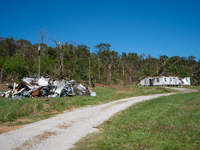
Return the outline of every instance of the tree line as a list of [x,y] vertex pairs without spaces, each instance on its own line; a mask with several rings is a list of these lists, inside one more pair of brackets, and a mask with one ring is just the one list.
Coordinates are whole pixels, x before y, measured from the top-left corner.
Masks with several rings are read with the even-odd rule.
[[[40,67],[41,76],[47,76],[58,79],[62,78],[71,79],[78,81],[88,81],[90,76],[94,82],[106,84],[114,83],[119,84],[137,84],[140,79],[150,76],[167,76],[190,77],[192,84],[200,84],[200,61],[196,61],[196,56],[181,57],[177,56],[169,57],[165,55],[162,55],[157,58],[152,57],[150,54],[138,54],[134,52],[128,53],[124,52],[120,55],[117,51],[112,50],[110,43],[101,43],[95,46],[93,52],[90,52],[90,48],[86,45],[82,45],[77,44],[73,41],[62,43],[57,42],[57,39],[50,39],[56,43],[56,47],[48,46],[45,36],[41,36],[40,53]],[[38,62],[39,57],[38,48],[39,44],[33,44],[29,41],[24,39],[15,39],[12,37],[5,37],[7,38],[0,37],[0,59],[1,77],[1,81],[16,81],[20,80],[24,77],[32,77],[38,74]]]

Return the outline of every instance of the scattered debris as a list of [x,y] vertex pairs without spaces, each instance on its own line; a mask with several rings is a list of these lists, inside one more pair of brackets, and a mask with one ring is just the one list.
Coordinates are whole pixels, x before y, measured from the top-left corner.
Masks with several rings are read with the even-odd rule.
[[10,90],[6,92],[0,92],[0,96],[11,98],[10,100],[16,100],[21,99],[22,95],[24,97],[49,97],[47,98],[54,97],[61,97],[79,95],[85,95],[96,96],[96,93],[91,90],[89,90],[83,85],[79,83],[77,83],[73,80],[69,81],[66,80],[56,81],[50,78],[46,78],[42,77],[41,78],[37,77],[33,78],[23,78],[21,82],[22,83],[16,84],[15,82],[13,86],[9,85],[7,86],[12,90]]

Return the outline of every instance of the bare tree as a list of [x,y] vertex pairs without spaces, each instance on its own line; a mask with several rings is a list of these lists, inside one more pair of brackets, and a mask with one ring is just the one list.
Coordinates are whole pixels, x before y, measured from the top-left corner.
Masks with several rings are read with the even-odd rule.
[[178,64],[179,60],[176,60],[176,61],[164,70],[163,70],[161,74],[164,75],[166,71],[176,64],[177,62]]
[[101,83],[100,76],[101,78],[100,73],[100,58],[98,58],[98,73],[99,79],[99,83]]
[[[54,39],[50,39],[55,42],[56,45],[60,54],[60,78],[63,79],[64,77],[64,48],[63,50],[64,47],[62,43],[62,46],[60,42],[57,42],[57,38],[56,36],[55,41]],[[75,42],[73,41],[69,41],[64,44],[66,45],[71,42],[75,44]]]
[[37,31],[39,37],[40,37],[42,45],[41,43],[41,52],[43,55],[43,57],[46,50],[48,43],[49,35],[48,35],[46,30],[45,29],[41,29],[38,33]]
[[109,49],[108,53],[109,51],[108,55],[109,53],[108,65],[107,80],[107,84],[110,84],[111,80],[112,72],[112,66],[117,62],[121,59],[120,58],[117,52],[113,51],[110,51]]
[[[160,60],[159,63],[161,64],[160,71],[162,75],[164,70],[164,65],[165,67],[167,60],[168,62],[168,56],[164,55],[163,55],[161,57],[160,55]],[[158,72],[157,70],[157,74],[158,76]]]
[[[164,55],[162,55],[161,57],[160,55],[160,59],[156,64],[156,69],[157,67],[156,71],[157,69],[156,73],[157,71],[157,76],[158,76],[160,72],[161,75],[165,75],[166,71],[167,71],[173,66],[181,60],[178,58],[176,58],[178,59],[174,61],[170,66],[166,67],[166,65],[169,59],[168,56]],[[158,66],[160,63],[160,67]]]
[[125,86],[125,72],[124,69],[125,71],[124,67],[125,69],[124,65],[124,61],[122,61],[122,70],[123,82],[123,86]]

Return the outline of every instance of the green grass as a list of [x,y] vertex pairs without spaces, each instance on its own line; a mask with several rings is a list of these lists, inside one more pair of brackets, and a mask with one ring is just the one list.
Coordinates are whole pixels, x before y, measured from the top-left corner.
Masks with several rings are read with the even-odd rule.
[[118,113],[105,122],[99,126],[101,132],[91,134],[77,142],[74,149],[117,149],[121,150],[128,149],[190,149],[200,149],[200,93],[182,93],[175,95],[155,99],[148,101],[142,102],[132,106],[125,110]]
[[200,86],[190,86],[192,87],[187,87],[191,89],[195,89],[199,90],[200,93]]
[[55,113],[52,112],[58,111],[58,113],[60,113],[65,110],[69,110],[73,108],[82,107],[90,105],[99,105],[97,104],[107,103],[116,100],[124,98],[137,96],[142,95],[154,94],[159,93],[166,93],[166,91],[162,88],[151,87],[129,86],[129,90],[123,91],[113,89],[115,88],[103,87],[98,87],[93,90],[97,93],[97,97],[85,96],[64,97],[58,98],[24,98],[21,100],[11,100],[4,98],[0,97],[0,122],[9,122],[14,121],[21,118],[26,118],[31,119],[35,121],[43,119],[48,118],[55,114]]

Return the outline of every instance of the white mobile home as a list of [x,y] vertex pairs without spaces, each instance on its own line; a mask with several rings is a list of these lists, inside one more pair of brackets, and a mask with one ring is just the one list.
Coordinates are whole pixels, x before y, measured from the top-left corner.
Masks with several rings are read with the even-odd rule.
[[[141,80],[140,85],[149,86],[173,86],[184,85],[182,84],[181,83],[181,82],[178,77],[170,77],[161,76],[157,77],[149,77]],[[186,78],[184,78],[183,82],[185,86],[191,85],[190,84],[190,78],[188,77]]]
[[163,86],[163,77],[162,76],[160,77],[155,77],[154,84],[154,86]]
[[149,86],[153,86],[154,82],[155,79],[152,77],[147,77],[149,78],[142,79],[140,83],[140,85]]
[[169,80],[169,86],[176,86],[180,85],[181,82],[180,81],[178,77],[171,77],[170,75]]
[[159,77],[149,77],[141,80],[140,85],[149,86],[161,86],[169,84],[168,83],[169,78],[168,80],[167,77],[161,76]]
[[154,77],[154,81],[153,85],[156,86],[168,86],[170,81],[169,77],[161,76],[157,77]]
[[164,86],[168,86],[170,82],[170,78],[168,77],[163,76],[163,84]]
[[185,77],[187,78],[183,78],[181,81],[181,85],[184,87],[188,87],[191,86],[190,79],[190,77]]

